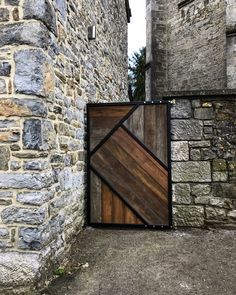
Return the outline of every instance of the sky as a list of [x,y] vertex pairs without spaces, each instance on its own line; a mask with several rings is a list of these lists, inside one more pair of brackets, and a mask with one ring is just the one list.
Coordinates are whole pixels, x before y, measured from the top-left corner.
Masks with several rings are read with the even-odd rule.
[[128,43],[129,47],[128,51],[130,57],[134,51],[138,51],[140,48],[145,46],[146,44],[146,0],[129,0],[130,5],[132,14],[131,22],[128,26],[129,31],[128,32]]

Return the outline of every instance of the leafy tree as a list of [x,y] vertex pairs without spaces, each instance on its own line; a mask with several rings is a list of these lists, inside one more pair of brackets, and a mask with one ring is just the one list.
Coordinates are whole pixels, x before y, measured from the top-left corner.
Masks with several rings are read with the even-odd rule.
[[145,75],[146,55],[146,48],[144,47],[137,52],[134,52],[133,56],[129,59],[129,96],[131,101],[144,101],[145,99]]

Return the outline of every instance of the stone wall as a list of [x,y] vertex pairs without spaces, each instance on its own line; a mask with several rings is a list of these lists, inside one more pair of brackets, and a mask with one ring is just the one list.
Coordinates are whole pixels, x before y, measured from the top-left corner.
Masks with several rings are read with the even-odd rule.
[[189,96],[185,94],[176,96],[170,93],[167,98],[175,100],[171,110],[172,161],[172,169],[174,216],[174,226],[211,227],[215,227],[236,228],[236,128],[235,124],[236,120],[236,95],[221,95],[201,96],[197,94]]
[[226,20],[227,46],[227,76],[228,88],[236,88],[236,36],[236,1],[234,0],[227,0]]
[[[127,21],[125,1],[121,0],[68,0],[0,0],[0,249],[0,293],[3,294],[3,289],[10,294],[17,292],[15,286],[22,286],[22,293],[27,294],[36,281],[43,281],[50,272],[62,262],[69,250],[75,234],[79,232],[84,223],[85,193],[85,145],[84,141],[85,131],[85,107],[87,102],[94,102],[127,100]],[[97,40],[88,40],[88,28],[91,24],[97,27]]]
[[147,0],[147,53],[147,62],[151,62],[151,68],[147,72],[147,99],[155,99],[162,96],[163,91],[213,90],[214,89],[236,88],[235,69],[235,48],[236,44],[235,31],[236,26],[235,13],[235,9],[236,5],[234,0],[196,0],[185,2],[182,0]]

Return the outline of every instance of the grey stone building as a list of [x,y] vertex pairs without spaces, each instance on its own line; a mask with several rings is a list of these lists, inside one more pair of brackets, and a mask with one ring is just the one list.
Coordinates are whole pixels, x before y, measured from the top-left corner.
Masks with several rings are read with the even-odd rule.
[[146,90],[147,100],[160,98],[172,101],[171,116],[172,176],[174,224],[178,226],[218,227],[235,228],[236,220],[236,146],[235,142],[236,127],[235,123],[236,103],[236,0],[147,0],[147,63]]
[[[87,102],[109,102],[127,99],[127,22],[130,16],[128,0],[0,0],[0,249],[0,294],[34,294],[33,288],[36,282],[43,282],[49,278],[51,273],[67,257],[75,235],[79,233],[84,223],[85,195],[85,111]],[[96,27],[97,35],[95,39],[88,38],[88,29],[91,25]]]
[[236,1],[234,0],[147,0],[147,60],[149,67],[147,74],[147,99],[159,97],[166,91],[204,90],[221,89],[232,89],[236,87]]

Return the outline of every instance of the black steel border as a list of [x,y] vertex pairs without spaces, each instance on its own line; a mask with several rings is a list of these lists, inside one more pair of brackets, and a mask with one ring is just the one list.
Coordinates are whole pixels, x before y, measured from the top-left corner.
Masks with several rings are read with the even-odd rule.
[[[87,169],[86,173],[87,177],[87,224],[89,226],[100,228],[113,228],[132,229],[138,228],[158,229],[165,230],[173,228],[172,200],[172,188],[171,165],[171,124],[170,107],[171,105],[169,101],[157,100],[156,101],[134,102],[128,102],[106,103],[88,103],[86,107],[87,111],[87,134],[86,138],[87,144]],[[169,206],[169,216],[168,225],[151,225],[143,224],[145,225],[122,224],[117,224],[91,223],[91,205],[90,184],[91,186],[90,170],[91,170],[100,177],[98,173],[94,171],[90,164],[90,159],[92,155],[90,152],[90,135],[89,112],[90,108],[94,107],[119,106],[123,106],[132,105],[135,107],[126,115],[124,121],[123,118],[113,129],[115,131],[109,133],[113,134],[128,118],[128,114],[132,114],[140,105],[157,105],[159,104],[167,104],[167,130],[168,162],[168,172],[169,189],[168,194]],[[114,191],[106,181],[105,182],[113,192]],[[143,220],[136,212],[134,213],[142,220]],[[135,211],[125,202],[133,212]]]

